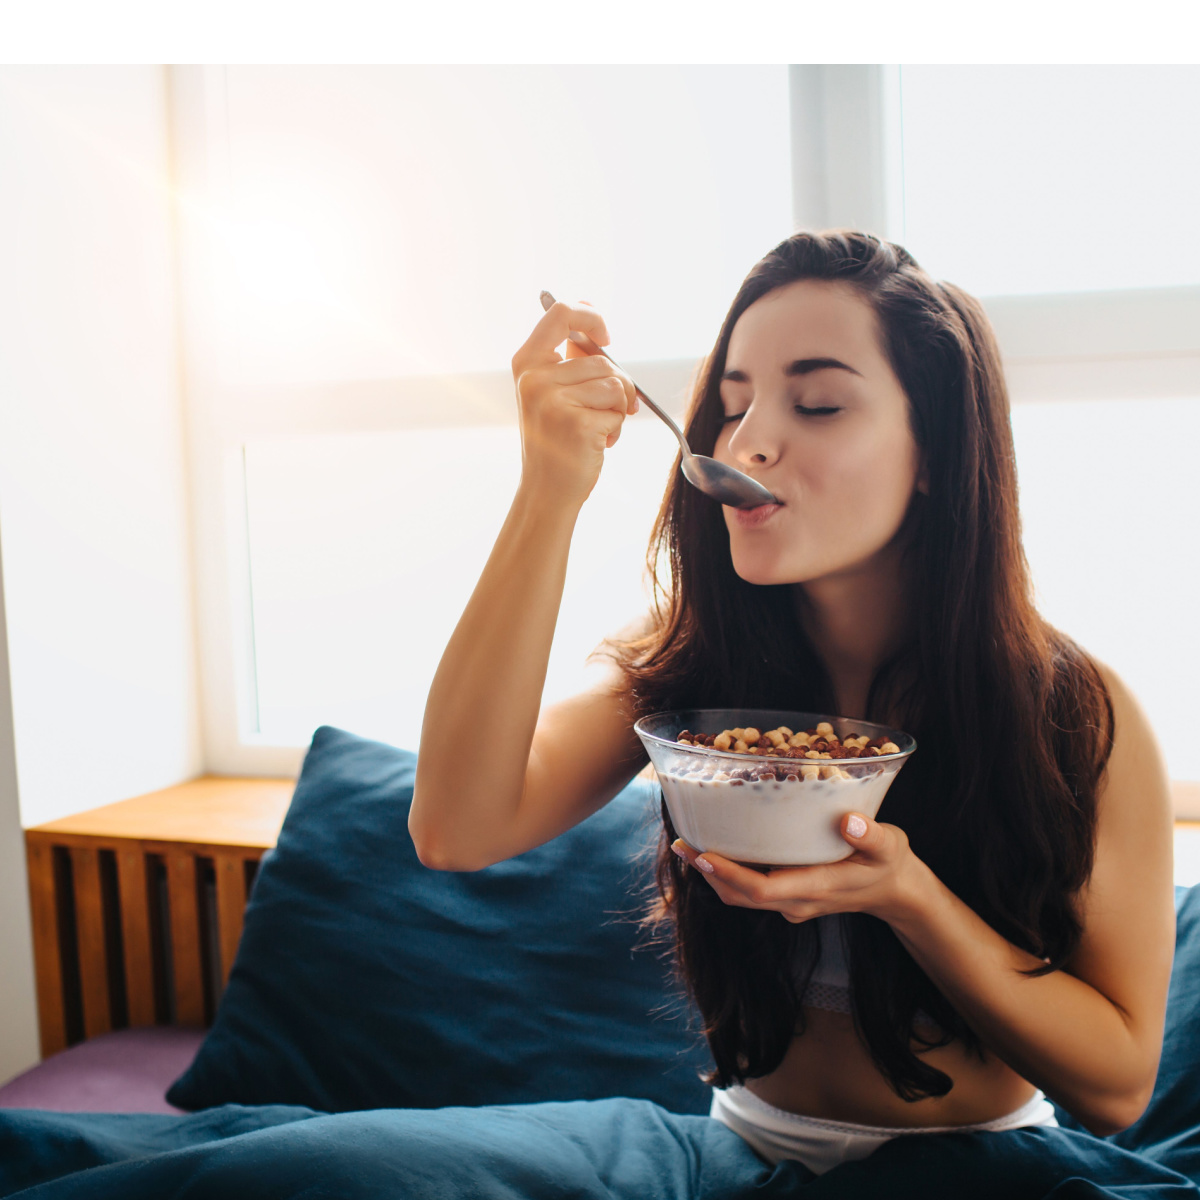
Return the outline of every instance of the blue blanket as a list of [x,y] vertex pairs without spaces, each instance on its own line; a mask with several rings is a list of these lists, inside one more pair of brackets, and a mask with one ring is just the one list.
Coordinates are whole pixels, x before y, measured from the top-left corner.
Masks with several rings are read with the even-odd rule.
[[842,1165],[818,1178],[798,1164],[764,1165],[736,1134],[706,1117],[672,1114],[647,1100],[609,1100],[430,1110],[384,1110],[328,1115],[301,1108],[226,1106],[188,1116],[68,1114],[21,1110],[0,1113],[0,1196],[34,1200],[223,1200],[243,1196],[263,1200],[567,1200],[770,1200],[803,1196],[808,1200],[897,1200],[968,1196],[974,1200],[1110,1198],[1158,1200],[1200,1196],[1200,1187],[1172,1167],[1196,1167],[1193,1137],[1138,1153],[1076,1130],[1040,1128],[1013,1132],[906,1136],[887,1143],[866,1160]]

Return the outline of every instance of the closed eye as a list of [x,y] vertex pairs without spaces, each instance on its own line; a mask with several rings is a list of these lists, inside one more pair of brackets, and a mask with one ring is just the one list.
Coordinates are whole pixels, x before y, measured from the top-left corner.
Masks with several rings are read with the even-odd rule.
[[[807,407],[800,405],[794,405],[794,411],[808,417],[817,417],[833,415],[841,411],[841,407],[833,406]],[[743,417],[746,413],[740,413],[723,416],[723,423],[728,423]]]

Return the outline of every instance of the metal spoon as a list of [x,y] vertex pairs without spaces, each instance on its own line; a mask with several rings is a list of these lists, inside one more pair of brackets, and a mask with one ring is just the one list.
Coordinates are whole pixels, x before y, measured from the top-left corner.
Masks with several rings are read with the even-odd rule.
[[[691,451],[684,434],[670,416],[661,408],[635,383],[637,394],[655,414],[663,420],[677,438],[682,451],[681,470],[688,482],[705,494],[728,506],[740,508],[751,508],[779,502],[767,489],[747,475],[709,457],[695,454]],[[591,355],[602,355],[618,366],[616,360],[581,331],[571,331],[568,338]],[[556,301],[548,291],[541,291],[540,298],[543,308],[547,311]]]

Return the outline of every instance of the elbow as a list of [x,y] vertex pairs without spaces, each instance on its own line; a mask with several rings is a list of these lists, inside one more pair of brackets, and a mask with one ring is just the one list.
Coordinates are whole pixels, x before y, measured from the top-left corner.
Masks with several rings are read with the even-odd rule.
[[414,820],[413,810],[409,808],[408,829],[417,857],[424,867],[434,870],[450,872],[473,872],[488,866],[492,862],[464,855],[454,847],[448,847],[427,829],[423,828],[420,822]]
[[1100,1138],[1111,1137],[1127,1129],[1139,1120],[1148,1106],[1153,1090],[1153,1080],[1150,1085],[1134,1093],[1107,1098],[1102,1105],[1090,1107],[1086,1113],[1077,1114],[1080,1121],[1089,1132]]

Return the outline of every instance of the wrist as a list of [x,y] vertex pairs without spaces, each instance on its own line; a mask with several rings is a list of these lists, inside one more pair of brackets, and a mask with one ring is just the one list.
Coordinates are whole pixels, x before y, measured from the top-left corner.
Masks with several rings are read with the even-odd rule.
[[528,479],[523,476],[519,484],[510,509],[510,518],[523,531],[544,536],[565,535],[569,540],[573,532],[584,498],[576,498],[545,485]]
[[927,922],[930,914],[937,906],[944,886],[929,866],[915,854],[910,851],[897,871],[894,892],[886,914],[879,913],[902,939],[906,932]]

